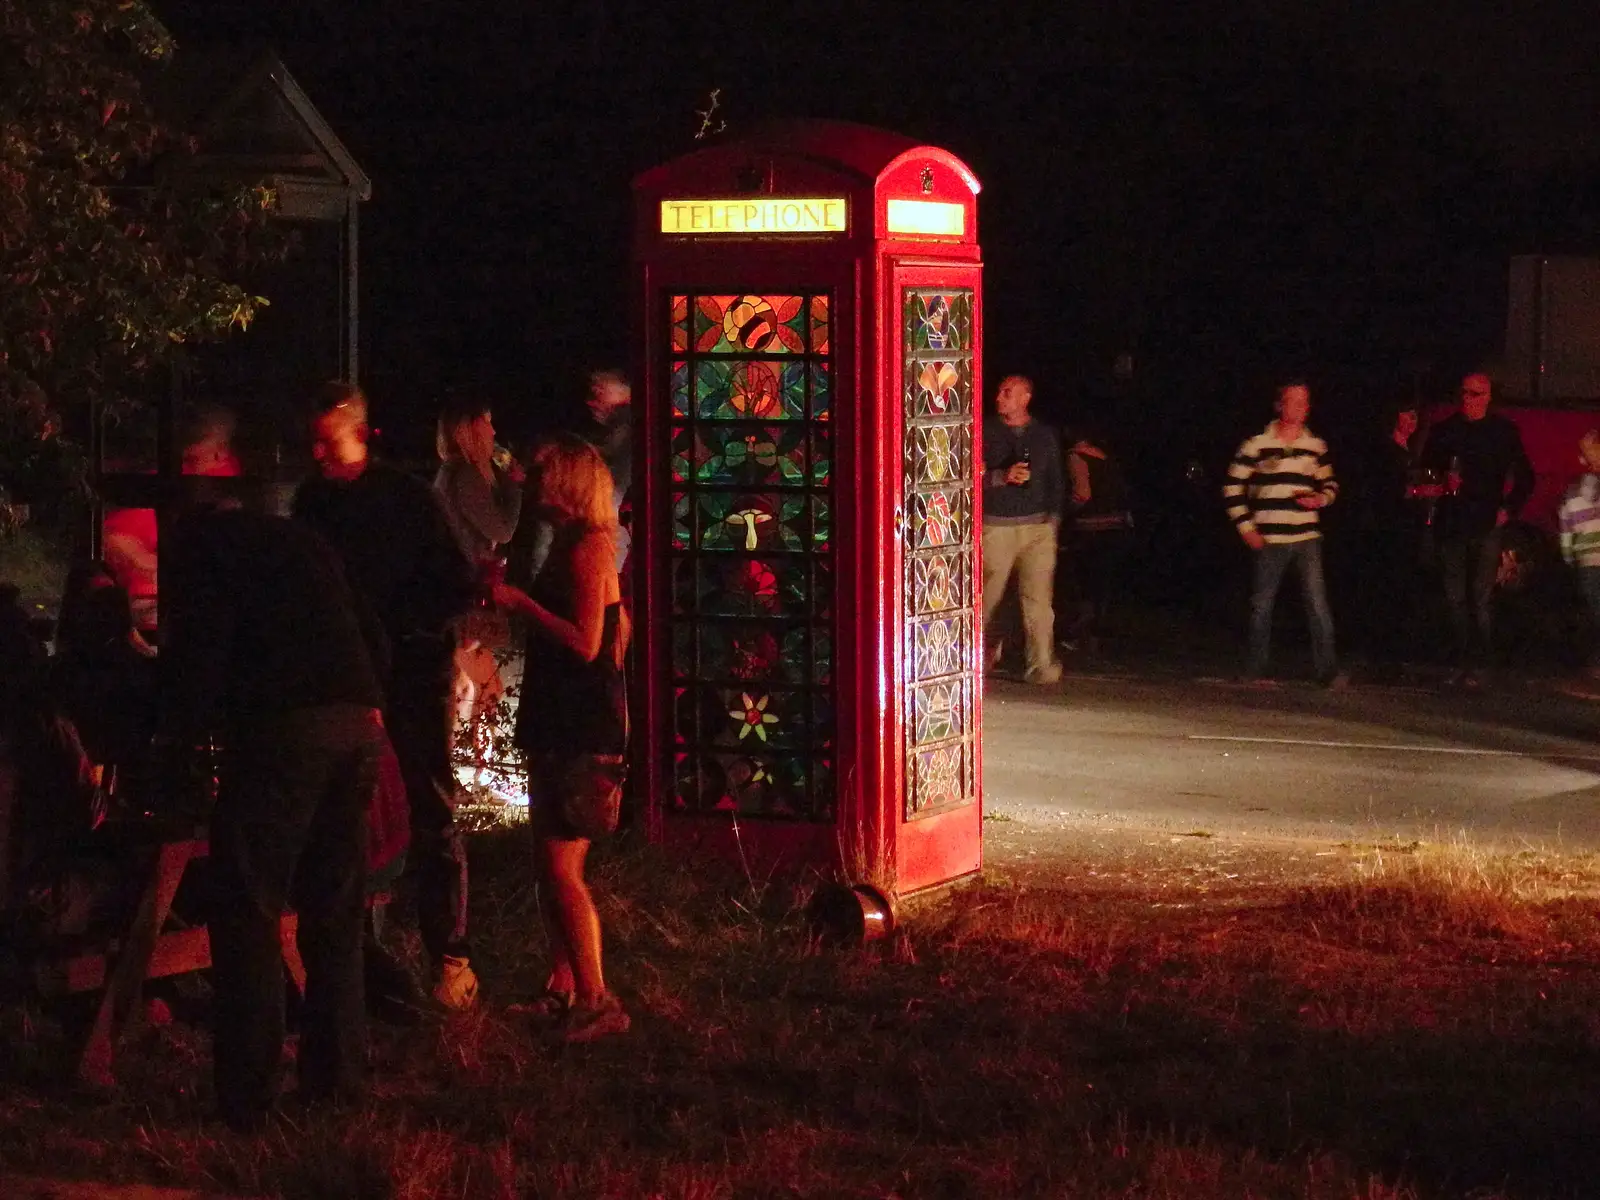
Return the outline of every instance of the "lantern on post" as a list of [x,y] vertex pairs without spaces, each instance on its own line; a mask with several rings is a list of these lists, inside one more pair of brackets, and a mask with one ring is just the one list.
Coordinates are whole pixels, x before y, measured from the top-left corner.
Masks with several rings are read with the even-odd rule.
[[974,174],[951,153],[879,130],[839,122],[794,122],[708,147],[637,178],[634,291],[640,319],[635,596],[643,612],[635,703],[652,838],[691,852],[830,869],[902,894],[974,873],[981,867],[979,525],[981,282]]

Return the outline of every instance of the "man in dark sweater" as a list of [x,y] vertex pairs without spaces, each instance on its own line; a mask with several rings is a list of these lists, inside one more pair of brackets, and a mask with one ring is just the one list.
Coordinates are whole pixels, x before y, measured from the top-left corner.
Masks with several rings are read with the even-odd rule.
[[1467,686],[1476,686],[1492,655],[1492,598],[1501,556],[1501,526],[1518,514],[1532,492],[1535,477],[1516,424],[1504,416],[1489,413],[1491,382],[1486,374],[1472,373],[1462,380],[1460,410],[1432,429],[1423,453],[1423,466],[1443,474],[1446,489],[1435,510],[1434,525],[1443,588],[1451,618],[1457,658],[1457,680]]
[[294,517],[321,533],[339,556],[358,600],[371,607],[388,638],[392,666],[386,685],[388,727],[405,782],[411,821],[410,867],[415,871],[420,934],[434,966],[434,998],[448,1008],[465,1009],[475,1004],[477,985],[467,940],[467,861],[453,813],[460,797],[451,756],[453,621],[470,607],[475,589],[472,568],[459,548],[434,490],[424,481],[371,459],[368,443],[367,400],[355,386],[333,382],[319,392],[310,429],[319,473],[302,484],[294,499]]
[[1064,471],[1060,442],[1055,429],[1031,418],[1032,383],[1022,375],[1004,378],[996,396],[996,412],[983,423],[984,476],[982,545],[984,622],[988,629],[1013,572],[1017,575],[1026,646],[1026,677],[1030,683],[1051,684],[1061,679],[1061,667],[1054,650],[1053,584],[1056,564],[1056,540],[1065,494]]
[[332,550],[312,532],[280,518],[223,506],[184,513],[163,561],[165,737],[180,750],[219,734],[225,749],[209,840],[214,892],[209,924],[215,990],[214,1075],[220,1113],[236,1129],[259,1128],[274,1102],[284,1033],[284,984],[278,921],[291,900],[298,912],[298,943],[307,973],[299,1062],[300,1092],[311,1100],[349,1096],[360,1089],[366,1054],[361,943],[365,874],[365,817],[375,789],[384,740],[380,689],[350,593]]

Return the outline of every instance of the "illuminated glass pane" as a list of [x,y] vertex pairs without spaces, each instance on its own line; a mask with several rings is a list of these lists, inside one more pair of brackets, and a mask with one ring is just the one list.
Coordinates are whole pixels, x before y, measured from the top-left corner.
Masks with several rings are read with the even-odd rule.
[[688,417],[690,413],[688,380],[689,375],[687,362],[676,362],[673,364],[669,390],[671,399],[672,413],[674,417]]
[[705,624],[696,677],[706,681],[730,679],[753,683],[771,680],[790,683],[806,682],[806,662],[804,654],[792,655],[787,652],[789,640],[781,626],[770,624],[737,624],[716,622]]
[[804,544],[799,523],[807,503],[803,495],[785,493],[707,492],[699,492],[699,548],[705,550],[801,550]]
[[671,465],[673,482],[678,485],[685,485],[690,481],[693,470],[692,452],[694,439],[690,430],[683,426],[673,426],[671,433]]
[[703,420],[763,419],[768,420],[796,420],[804,418],[804,367],[799,362],[756,360],[699,360],[695,367],[696,415]]
[[921,351],[971,351],[971,294],[964,291],[947,295],[931,294],[923,295],[913,294],[907,302],[907,348],[914,353]]
[[[709,740],[718,745],[737,746],[743,751],[754,753],[769,747],[798,747],[806,744],[810,724],[805,691],[751,686],[747,688],[705,688],[704,693],[708,698],[703,708],[710,721],[712,735]],[[710,710],[713,704],[721,711],[720,720]]]
[[811,482],[818,487],[827,487],[831,481],[831,464],[832,456],[831,429],[826,425],[816,425],[811,432]]
[[968,777],[965,760],[971,753],[969,743],[959,741],[915,752],[912,756],[911,790],[921,808],[938,808],[958,803],[969,793],[965,782]]
[[796,295],[759,296],[753,295],[697,296],[694,318],[695,347],[696,353],[735,354],[798,354],[804,351],[803,297]]
[[809,367],[811,387],[811,415],[814,420],[825,421],[830,420],[831,404],[831,365],[823,362],[812,362]]
[[918,555],[909,562],[911,609],[917,615],[936,613],[972,605],[970,551],[955,551]]
[[812,499],[813,511],[812,539],[814,548],[819,552],[825,552],[831,549],[831,513],[828,498],[819,494]]
[[719,424],[699,425],[694,452],[697,479],[700,483],[748,487],[766,485],[800,485],[806,482],[806,432],[802,425]]
[[814,630],[811,641],[812,645],[813,675],[814,682],[820,685],[831,684],[833,667],[833,641],[831,633],[825,629]]
[[913,485],[949,483],[965,479],[970,472],[972,437],[971,424],[934,424],[914,427],[908,431],[912,452],[910,467],[910,481]]
[[969,360],[950,361],[931,360],[908,363],[905,374],[906,404],[908,415],[919,417],[965,415],[971,411],[971,365]]
[[776,817],[810,817],[809,782],[809,763],[804,755],[738,754],[707,754],[703,760],[707,786],[702,789],[709,809],[734,808],[743,813]]
[[911,545],[916,549],[957,545],[971,540],[971,489],[970,485],[960,488],[944,488],[908,497],[907,511],[911,524]]
[[825,355],[830,353],[830,327],[829,296],[813,296],[810,302],[811,310],[811,351],[816,354]]
[[779,555],[768,558],[729,558],[702,560],[696,564],[701,583],[700,610],[706,617],[735,617],[768,616],[806,617],[813,603],[813,589],[810,582],[810,568],[803,558]]
[[965,611],[952,616],[920,621],[913,624],[912,657],[914,679],[923,680],[959,673],[968,666],[971,635],[971,612]]
[[688,297],[684,295],[675,295],[671,299],[672,351],[677,354],[687,353],[689,347],[688,318]]
[[964,731],[966,713],[963,692],[963,682],[958,679],[919,684],[912,689],[913,741],[918,745],[958,736]]
[[692,543],[692,531],[690,527],[691,504],[689,496],[683,493],[674,493],[672,513],[672,545],[674,549],[688,549]]

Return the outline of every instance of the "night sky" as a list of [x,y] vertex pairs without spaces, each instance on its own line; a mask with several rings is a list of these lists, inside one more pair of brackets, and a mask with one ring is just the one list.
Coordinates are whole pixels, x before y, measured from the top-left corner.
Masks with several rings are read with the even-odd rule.
[[[1228,443],[1261,422],[1274,376],[1309,374],[1324,425],[1356,427],[1393,394],[1448,386],[1450,373],[1500,348],[1507,255],[1527,251],[1600,253],[1599,33],[1587,4],[1394,1],[1366,21],[1331,3],[1049,4],[918,3],[709,6],[593,2],[456,5],[407,0],[156,0],[188,54],[214,43],[273,46],[375,182],[363,216],[363,378],[378,403],[419,412],[444,381],[474,379],[493,389],[502,425],[527,423],[573,396],[582,364],[629,361],[625,292],[631,176],[693,147],[698,110],[718,87],[730,132],[769,117],[836,117],[878,124],[952,149],[978,172],[988,306],[986,373],[1033,373],[1047,411],[1157,427],[1177,445]],[[1140,364],[1131,393],[1115,399],[1109,364],[1124,349]]]

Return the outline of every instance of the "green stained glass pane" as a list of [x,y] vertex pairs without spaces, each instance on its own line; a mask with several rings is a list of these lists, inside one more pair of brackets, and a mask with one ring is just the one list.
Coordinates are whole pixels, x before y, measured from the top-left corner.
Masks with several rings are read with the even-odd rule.
[[818,628],[813,631],[811,642],[813,669],[813,681],[819,685],[828,685],[832,683],[833,650],[833,640],[830,632],[825,628]]
[[812,803],[809,815],[812,820],[832,821],[834,814],[835,778],[834,762],[831,756],[814,754],[810,761],[812,780]]
[[812,567],[812,576],[810,597],[814,616],[821,617],[831,616],[833,608],[835,589],[831,564],[824,561],[814,561]]
[[803,495],[777,493],[701,492],[699,496],[699,548],[706,550],[801,550],[803,545],[799,522],[804,512],[806,501]]
[[693,535],[690,523],[691,515],[691,502],[689,496],[683,493],[674,493],[672,513],[672,545],[674,549],[689,549],[692,544]]
[[674,295],[671,300],[672,349],[675,354],[687,353],[689,347],[688,297],[684,295]]
[[913,351],[940,350],[959,350],[968,347],[965,335],[970,322],[970,301],[965,294],[958,297],[936,294],[916,294],[908,308],[908,341]]
[[701,643],[700,678],[707,680],[733,680],[764,687],[774,683],[804,683],[806,678],[806,658],[804,652],[792,655],[791,646],[804,631],[794,629],[786,633],[782,626],[770,622],[756,623],[715,622],[706,624]]
[[806,691],[751,686],[730,688],[707,688],[707,694],[717,696],[722,707],[721,721],[713,726],[712,741],[717,744],[737,747],[748,752],[758,752],[767,747],[795,747],[807,744],[810,719]]
[[670,385],[671,404],[673,416],[686,419],[690,414],[689,391],[688,381],[689,377],[687,363],[680,361],[673,364]]
[[690,482],[694,469],[693,455],[694,441],[693,435],[687,427],[674,425],[671,432],[671,466],[673,483],[682,486]]
[[791,556],[774,556],[770,558],[718,558],[699,562],[696,567],[700,584],[700,609],[708,617],[804,617],[810,615],[811,574],[805,559]]
[[831,481],[831,460],[832,456],[831,429],[828,425],[815,425],[811,432],[811,483],[818,487],[827,487]]
[[751,423],[719,423],[698,425],[694,453],[698,481],[704,484],[743,486],[780,485],[802,485],[806,480],[806,433],[802,425],[759,425]]
[[801,363],[758,359],[754,360],[701,360],[695,364],[695,406],[700,419],[726,420],[735,419],[798,420],[804,417],[804,367]]
[[812,500],[812,538],[813,548],[820,553],[831,549],[831,511],[829,501],[825,495],[815,495]]
[[803,297],[795,295],[747,295],[696,296],[694,319],[694,340],[696,353],[731,354],[798,354],[804,352]]
[[831,364],[813,361],[809,366],[811,393],[811,415],[814,420],[825,421],[830,420],[831,410]]
[[815,741],[824,744],[831,743],[834,729],[834,709],[831,689],[821,689],[812,693],[812,734]]
[[828,296],[813,296],[810,301],[811,327],[811,350],[813,354],[825,355],[830,353],[830,305]]
[[702,807],[708,810],[731,809],[745,814],[773,817],[803,817],[809,815],[809,765],[804,755],[762,753],[706,754],[701,760],[701,779],[698,791],[702,798]]

